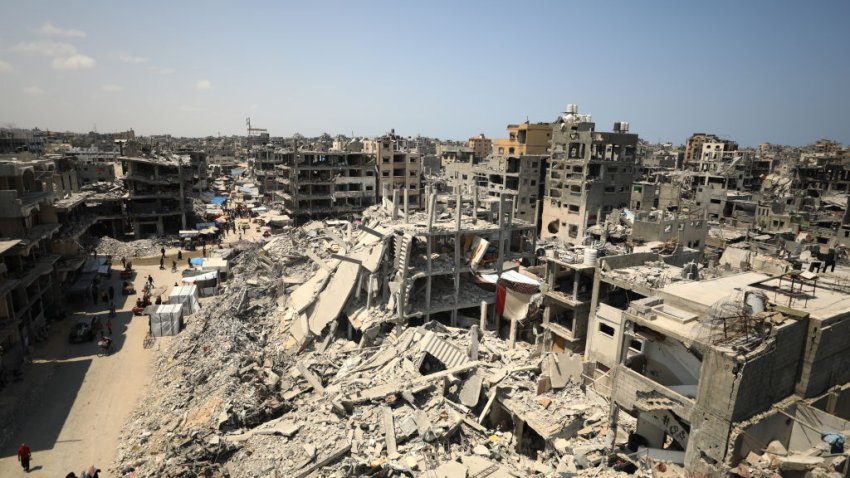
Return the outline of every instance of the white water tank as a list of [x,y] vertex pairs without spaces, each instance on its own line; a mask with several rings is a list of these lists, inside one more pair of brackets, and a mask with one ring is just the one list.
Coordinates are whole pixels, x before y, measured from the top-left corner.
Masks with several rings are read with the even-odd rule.
[[569,114],[576,114],[577,112],[577,105],[575,104],[568,104],[566,108],[566,113]]
[[584,248],[584,259],[583,264],[591,266],[595,266],[597,261],[598,253],[597,249],[593,248]]

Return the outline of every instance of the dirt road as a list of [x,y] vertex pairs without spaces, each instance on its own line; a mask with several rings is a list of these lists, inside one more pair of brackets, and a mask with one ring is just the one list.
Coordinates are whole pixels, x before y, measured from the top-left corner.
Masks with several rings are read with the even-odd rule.
[[[116,290],[117,317],[113,321],[114,352],[109,356],[98,356],[96,343],[69,344],[67,337],[72,324],[79,318],[96,314],[106,321],[108,309],[104,303],[92,305],[58,323],[51,332],[49,340],[34,350],[33,360],[23,381],[4,390],[8,395],[0,395],[0,410],[11,403],[13,395],[32,397],[16,410],[16,422],[10,438],[0,446],[0,477],[28,476],[37,477],[62,477],[71,472],[79,473],[90,465],[102,468],[101,477],[111,476],[108,470],[114,460],[121,429],[150,383],[152,361],[163,340],[152,349],[143,349],[143,342],[148,329],[147,316],[133,317],[131,310],[138,295],[122,296],[118,269],[114,267],[110,280],[100,285],[102,291],[111,284]],[[166,270],[159,270],[159,257],[134,260],[136,290],[140,291],[149,273],[154,279],[155,287],[165,287],[167,293],[180,278],[186,262],[179,264],[177,272],[171,272],[171,257],[176,255],[176,250],[167,250]],[[26,475],[17,461],[16,450],[23,441],[32,448],[31,474]],[[242,236],[245,240],[255,240],[260,236],[255,227]],[[225,238],[225,243],[235,242],[239,237],[232,234]],[[184,257],[200,256],[200,250],[195,252]]]
[[[100,315],[104,324],[109,311],[103,303],[86,307],[84,312],[68,317],[52,330],[50,340],[33,353],[32,375],[43,375],[43,384],[27,384],[27,377],[22,386],[40,387],[32,394],[35,398],[20,408],[17,426],[12,438],[3,445],[0,461],[0,477],[10,477],[24,474],[16,458],[16,451],[21,442],[29,443],[33,453],[30,476],[59,477],[72,471],[76,473],[93,464],[103,470],[101,476],[109,476],[107,469],[114,459],[120,430],[150,381],[152,360],[156,349],[143,349],[143,343],[147,330],[147,316],[133,317],[131,310],[137,296],[120,296],[120,278],[114,269],[109,283],[101,284],[101,290],[112,284],[116,291],[117,317],[112,321],[114,350],[110,356],[97,356],[98,348],[95,341],[71,345],[67,339],[70,328],[77,318],[93,314]],[[169,286],[179,279],[179,272],[161,271],[157,266],[138,266],[135,282],[139,291],[148,274],[152,275],[157,286]]]

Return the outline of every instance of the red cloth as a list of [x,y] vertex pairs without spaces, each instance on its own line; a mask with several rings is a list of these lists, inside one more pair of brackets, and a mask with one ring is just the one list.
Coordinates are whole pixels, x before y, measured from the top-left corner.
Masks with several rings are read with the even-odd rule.
[[20,459],[28,458],[31,456],[31,452],[30,447],[24,444],[19,448],[17,452],[19,460]]
[[496,292],[496,310],[495,308],[497,314],[502,315],[504,310],[506,295],[506,291],[505,287],[501,283],[497,283]]

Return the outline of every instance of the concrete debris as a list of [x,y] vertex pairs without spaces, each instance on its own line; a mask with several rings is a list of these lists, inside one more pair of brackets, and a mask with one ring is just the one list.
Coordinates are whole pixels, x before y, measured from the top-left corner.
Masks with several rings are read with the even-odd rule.
[[[395,273],[381,257],[395,235],[372,224],[384,237],[362,231],[351,237],[345,224],[323,239],[326,227],[311,223],[274,238],[263,246],[242,243],[233,250],[230,276],[214,307],[203,307],[164,348],[156,362],[157,374],[144,400],[125,427],[114,470],[118,476],[188,477],[193,476],[467,476],[471,477],[576,476],[577,471],[603,477],[625,475],[610,467],[605,443],[607,403],[586,395],[578,381],[581,361],[568,354],[541,356],[532,345],[520,341],[513,349],[493,331],[470,331],[429,320],[416,327],[398,320],[398,311],[391,308],[387,281],[371,284],[371,276]],[[347,255],[359,259],[363,265],[331,258],[341,240],[348,244]],[[308,250],[330,266],[330,273],[307,256]],[[553,384],[538,393],[541,378]],[[305,278],[295,284],[280,277]]]

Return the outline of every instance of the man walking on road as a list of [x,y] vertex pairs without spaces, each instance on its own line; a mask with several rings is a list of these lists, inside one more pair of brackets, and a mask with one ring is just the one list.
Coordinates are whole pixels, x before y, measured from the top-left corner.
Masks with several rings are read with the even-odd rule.
[[23,442],[17,452],[17,455],[23,469],[28,473],[30,470],[30,466],[31,452],[30,447]]

